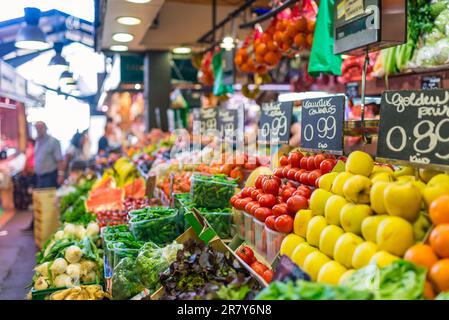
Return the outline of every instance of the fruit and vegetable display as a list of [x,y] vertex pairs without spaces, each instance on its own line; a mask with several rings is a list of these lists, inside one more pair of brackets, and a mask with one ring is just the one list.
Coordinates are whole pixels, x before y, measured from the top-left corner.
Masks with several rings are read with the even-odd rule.
[[194,205],[198,207],[215,208],[224,208],[229,205],[229,201],[234,194],[237,184],[235,180],[229,178],[223,174],[210,175],[198,174],[194,174],[191,180],[191,198]]
[[99,285],[82,285],[78,286],[75,286],[67,289],[61,290],[55,292],[50,295],[50,300],[102,300],[105,298],[110,298],[109,294],[103,291],[103,288]]

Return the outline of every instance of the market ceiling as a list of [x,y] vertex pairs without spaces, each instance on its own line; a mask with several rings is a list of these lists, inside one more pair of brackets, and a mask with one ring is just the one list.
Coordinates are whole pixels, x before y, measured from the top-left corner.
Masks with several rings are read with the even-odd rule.
[[[94,47],[94,28],[93,24],[85,20],[78,18],[57,10],[50,10],[41,13],[39,26],[46,35],[48,42],[53,43],[61,42],[67,44],[74,42],[78,42],[90,47]],[[16,67],[38,56],[42,51],[35,51],[19,49],[15,47],[16,36],[19,30],[25,25],[25,21],[24,17],[18,18],[0,22],[0,58],[11,65]],[[52,48],[47,50],[54,50]]]
[[[167,50],[182,45],[196,46],[198,39],[211,29],[212,21],[212,0],[154,0],[144,3],[135,3],[130,0],[99,0],[100,16],[100,26],[97,32],[97,50],[110,50],[112,46],[120,46],[115,48],[133,51],[158,50]],[[239,0],[217,0],[217,22],[222,20],[247,1]],[[138,19],[131,21],[133,25],[123,25],[118,18],[131,17]],[[224,29],[217,32],[217,37],[223,37],[224,33],[231,32],[231,22]],[[254,2],[253,7],[267,6],[269,0],[259,0]],[[235,24],[237,25],[243,22],[243,14],[236,19]],[[129,33],[133,37],[124,35]]]

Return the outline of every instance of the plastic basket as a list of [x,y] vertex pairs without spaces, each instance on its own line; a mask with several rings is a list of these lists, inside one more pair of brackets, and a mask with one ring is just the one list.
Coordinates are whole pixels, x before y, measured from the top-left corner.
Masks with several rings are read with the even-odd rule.
[[280,250],[281,244],[283,240],[286,236],[288,234],[278,232],[270,229],[269,228],[265,226],[265,228],[267,239],[267,251],[266,249],[267,255],[267,259],[269,262],[273,262]]
[[135,221],[136,217],[132,218],[129,222],[131,231],[136,238],[136,239],[147,242],[147,241],[151,241],[159,245],[163,245],[173,241],[180,235],[180,230],[179,225],[180,223],[178,215],[177,210],[172,209],[173,213],[169,215],[157,218],[139,221]]
[[245,212],[243,212],[244,218],[244,225],[245,233],[244,238],[247,243],[254,245],[255,241],[254,236],[254,220],[253,216]]
[[191,198],[193,203],[195,207],[210,208],[224,208],[229,207],[229,202],[232,196],[234,195],[237,184],[233,180],[229,180],[229,182],[214,180],[214,175],[206,175],[194,174],[191,180]]
[[267,244],[267,238],[265,228],[265,223],[258,220],[254,218],[254,237],[255,247],[259,254],[260,254],[265,257],[266,256]]

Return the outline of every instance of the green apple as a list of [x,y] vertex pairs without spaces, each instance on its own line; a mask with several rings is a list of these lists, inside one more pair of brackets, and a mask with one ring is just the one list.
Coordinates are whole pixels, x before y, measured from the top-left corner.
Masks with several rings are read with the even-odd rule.
[[325,254],[330,258],[333,258],[333,253],[335,245],[336,242],[341,235],[343,235],[344,231],[340,227],[333,225],[327,225],[322,231],[320,236],[319,245],[319,250]]
[[320,237],[321,233],[326,226],[327,226],[326,219],[322,216],[314,216],[309,222],[307,227],[306,238],[307,242],[311,245],[317,247],[319,246]]
[[372,157],[367,153],[360,151],[353,151],[348,157],[346,163],[346,171],[358,175],[362,175],[368,177],[372,172],[374,166],[374,162]]
[[389,216],[382,221],[381,221],[378,227],[376,237],[376,242],[380,250],[383,250],[397,256],[403,256],[407,249],[411,247],[414,243],[414,236],[413,227],[410,222],[400,217],[396,216]]
[[344,233],[337,241],[334,248],[334,260],[338,262],[347,268],[352,268],[352,260],[353,254],[357,246],[363,242],[363,239],[356,235],[352,233]]
[[415,221],[413,225],[414,237],[415,241],[422,241],[425,237],[428,231],[432,224],[431,223],[424,212],[421,212],[419,218]]
[[309,201],[309,209],[312,210],[313,215],[324,215],[324,211],[326,204],[328,200],[332,195],[332,193],[323,189],[318,188],[314,190]]
[[369,264],[372,257],[377,251],[377,246],[374,242],[367,241],[358,245],[355,250],[353,256],[352,260],[352,264],[355,269],[359,269]]
[[355,203],[366,204],[370,202],[370,195],[371,181],[368,177],[360,175],[355,175],[347,179],[343,187],[343,192],[346,199],[351,202]]
[[342,196],[344,196],[343,189],[344,185],[349,178],[353,176],[354,175],[348,172],[341,172],[335,178],[333,182],[332,187],[331,189],[332,193]]
[[387,214],[387,213],[384,202],[384,194],[385,188],[391,183],[380,181],[375,183],[374,183],[372,187],[371,188],[370,195],[370,199],[371,207],[374,211],[375,212],[380,215]]
[[328,200],[326,203],[325,210],[325,217],[328,224],[340,226],[340,216],[341,208],[348,203],[345,198],[339,195],[332,195]]
[[420,189],[412,183],[393,183],[385,187],[384,193],[384,202],[387,213],[392,216],[396,216],[401,217],[413,223],[418,218],[420,211],[422,198]]
[[363,204],[359,204],[347,203],[342,209],[340,215],[340,222],[343,229],[347,232],[351,232],[358,235],[361,235],[362,224],[363,220],[373,214],[372,210],[369,205]]
[[386,215],[380,215],[376,216],[371,216],[364,219],[361,226],[363,238],[367,241],[374,242],[376,242],[377,232],[378,227],[381,221],[382,221],[389,216]]
[[332,172],[325,174],[320,177],[318,182],[320,190],[321,189],[323,189],[327,191],[331,191],[333,183],[338,174],[337,172]]
[[395,178],[406,175],[413,176],[415,175],[415,170],[413,167],[405,166],[400,166],[398,170],[395,170],[393,174],[394,174]]

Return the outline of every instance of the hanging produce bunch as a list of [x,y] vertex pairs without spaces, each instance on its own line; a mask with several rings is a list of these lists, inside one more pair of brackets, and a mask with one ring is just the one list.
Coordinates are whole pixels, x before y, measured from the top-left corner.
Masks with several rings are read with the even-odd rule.
[[234,60],[235,65],[237,66],[238,70],[244,73],[265,73],[266,71],[265,67],[262,60],[258,60],[259,62],[256,61],[257,55],[255,51],[257,48],[257,46],[260,42],[262,35],[262,29],[260,26],[256,26],[254,30],[248,35],[242,45],[237,51]]
[[204,85],[210,86],[214,84],[214,76],[212,66],[213,51],[207,51],[203,56],[201,63],[200,69],[198,73],[198,78],[200,83]]

